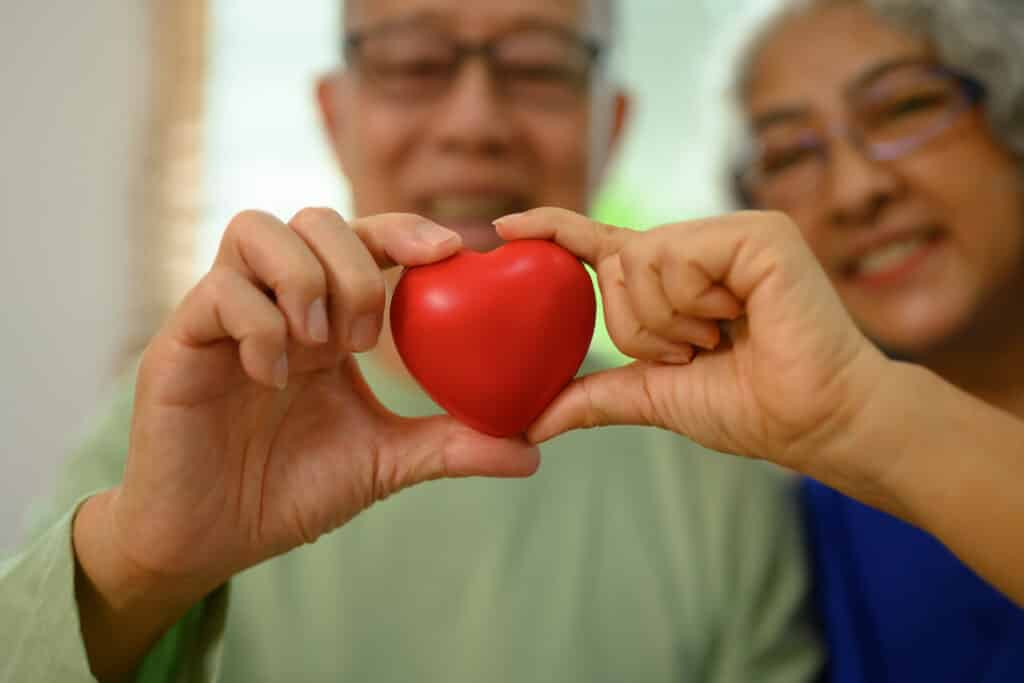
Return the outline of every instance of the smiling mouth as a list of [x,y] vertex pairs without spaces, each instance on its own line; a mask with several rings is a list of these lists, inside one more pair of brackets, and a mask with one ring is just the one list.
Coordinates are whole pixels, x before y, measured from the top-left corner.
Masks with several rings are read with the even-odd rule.
[[462,226],[466,227],[479,225],[490,226],[493,221],[503,216],[526,210],[526,201],[519,197],[496,195],[475,195],[469,196],[450,195],[433,198],[427,202],[426,211],[429,218],[443,225],[454,228]]
[[897,277],[908,272],[921,262],[930,248],[941,239],[941,230],[937,228],[929,228],[886,243],[870,250],[848,264],[843,270],[843,274],[847,279],[867,281],[881,281]]

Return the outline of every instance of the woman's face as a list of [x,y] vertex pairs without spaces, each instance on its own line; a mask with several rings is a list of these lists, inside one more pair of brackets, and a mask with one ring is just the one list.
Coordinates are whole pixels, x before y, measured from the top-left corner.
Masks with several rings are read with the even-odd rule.
[[[776,192],[752,192],[758,205],[786,211],[797,222],[846,304],[867,333],[891,351],[911,355],[934,349],[968,327],[1013,293],[1024,294],[1024,215],[1018,161],[993,137],[978,106],[973,106],[957,81],[934,77],[932,53],[923,41],[886,23],[867,7],[854,2],[821,7],[785,21],[760,47],[749,75],[745,104],[761,150],[775,149],[774,159],[764,150],[760,168],[772,171],[759,174],[752,186],[765,188],[773,174],[789,173],[796,182],[773,188]],[[843,128],[856,130],[875,147],[869,152],[840,133]],[[964,98],[960,109],[953,107],[950,92]],[[806,149],[826,150],[808,162]],[[825,141],[820,147],[804,145],[808,139]]]

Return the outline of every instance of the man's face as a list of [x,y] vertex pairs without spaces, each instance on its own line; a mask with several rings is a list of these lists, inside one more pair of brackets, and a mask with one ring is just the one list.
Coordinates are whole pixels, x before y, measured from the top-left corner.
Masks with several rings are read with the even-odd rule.
[[[485,251],[500,243],[490,222],[499,216],[548,204],[584,212],[596,168],[602,165],[621,125],[624,108],[621,97],[607,98],[607,120],[613,130],[595,150],[592,127],[595,109],[590,74],[595,62],[587,42],[592,36],[586,0],[364,0],[349,3],[346,30],[356,41],[350,45],[348,68],[324,79],[318,94],[332,142],[352,189],[355,212],[359,215],[399,211],[421,214],[461,233],[467,247]],[[493,45],[489,60],[477,55],[455,61],[459,46]]]

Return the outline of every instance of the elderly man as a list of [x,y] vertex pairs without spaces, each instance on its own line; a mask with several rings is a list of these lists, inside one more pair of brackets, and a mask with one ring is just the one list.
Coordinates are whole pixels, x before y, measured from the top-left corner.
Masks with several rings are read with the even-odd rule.
[[[420,418],[439,411],[405,375],[383,320],[393,266],[436,262],[464,246],[482,251],[499,244],[493,219],[542,204],[584,211],[626,119],[626,99],[607,84],[602,66],[613,35],[610,2],[594,0],[359,0],[346,5],[345,67],[321,80],[318,95],[330,141],[352,188],[357,218],[348,224],[332,211],[308,208],[286,223],[260,212],[243,212],[227,227],[216,263],[147,347],[136,379],[97,434],[66,468],[53,526],[5,567],[0,578],[0,627],[7,652],[0,666],[4,681],[118,680],[134,673],[142,680],[317,681],[800,681],[816,677],[820,663],[817,639],[805,619],[806,577],[798,523],[785,479],[760,466],[709,454],[668,432],[625,427],[570,433],[544,446],[544,471],[521,483],[492,479],[533,475],[540,453],[524,440],[487,438],[446,417]],[[420,486],[366,510],[375,502],[420,481],[458,476],[478,478]]]

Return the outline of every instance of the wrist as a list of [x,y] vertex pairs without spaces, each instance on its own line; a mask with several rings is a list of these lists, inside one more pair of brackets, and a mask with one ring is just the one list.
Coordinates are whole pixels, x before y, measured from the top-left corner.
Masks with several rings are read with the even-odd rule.
[[97,494],[84,502],[75,518],[72,532],[76,561],[80,570],[91,586],[112,610],[130,610],[134,607],[159,601],[171,608],[179,602],[182,613],[216,586],[217,582],[168,575],[139,562],[126,549],[115,523],[115,510],[120,489],[115,488]]
[[921,422],[928,419],[928,414],[918,409],[926,404],[931,382],[937,380],[929,371],[914,365],[886,358],[879,353],[870,363],[871,367],[858,373],[866,381],[853,393],[858,397],[853,407],[848,410],[841,429],[834,431],[828,442],[820,445],[818,452],[806,460],[809,464],[806,474],[860,501],[905,519],[908,515],[902,484],[906,458],[913,458],[912,440],[919,437],[919,430],[928,428]]
[[112,522],[118,489],[111,489],[84,501],[75,518],[72,529],[72,540],[75,557],[75,591],[83,639],[93,673],[101,680],[121,680],[131,675],[153,644],[209,591],[198,583],[171,579],[143,567],[126,555],[117,540]]

